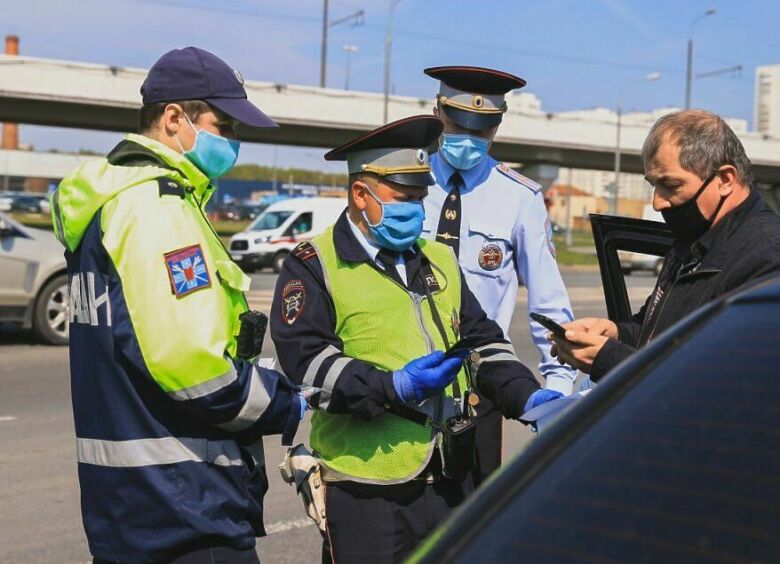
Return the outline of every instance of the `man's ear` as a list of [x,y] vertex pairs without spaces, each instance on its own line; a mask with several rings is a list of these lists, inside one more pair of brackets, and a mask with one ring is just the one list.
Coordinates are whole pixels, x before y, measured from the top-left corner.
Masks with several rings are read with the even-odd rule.
[[434,105],[436,106],[433,106],[433,115],[438,118],[440,119],[440,113],[438,105]]
[[355,179],[350,186],[350,191],[352,196],[352,200],[354,203],[356,208],[361,211],[365,210],[366,206],[366,200],[369,196],[364,182]]
[[738,175],[735,167],[731,165],[723,165],[718,171],[718,177],[721,181],[718,189],[721,197],[726,197],[730,195],[738,185]]
[[179,132],[180,122],[184,114],[183,110],[179,104],[169,103],[164,110],[162,120],[162,124],[164,131],[170,135],[173,135]]

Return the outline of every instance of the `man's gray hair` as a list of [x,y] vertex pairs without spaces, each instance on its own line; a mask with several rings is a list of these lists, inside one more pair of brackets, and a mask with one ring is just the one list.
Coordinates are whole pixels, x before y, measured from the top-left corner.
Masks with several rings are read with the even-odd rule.
[[679,161],[682,168],[697,175],[702,179],[706,179],[724,165],[731,165],[735,167],[739,183],[749,186],[753,180],[751,164],[739,139],[730,127],[718,115],[702,110],[688,110],[667,114],[654,123],[642,147],[642,157],[646,167],[649,160],[653,158],[662,143],[667,140],[674,142],[679,149]]

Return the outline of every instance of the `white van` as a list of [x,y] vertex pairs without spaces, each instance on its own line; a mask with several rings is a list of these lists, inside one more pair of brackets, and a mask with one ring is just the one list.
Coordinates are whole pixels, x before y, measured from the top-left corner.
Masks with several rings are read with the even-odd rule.
[[[634,271],[651,271],[654,275],[659,276],[663,263],[663,258],[634,252],[624,251],[619,251],[618,253],[622,271],[626,274],[630,274]],[[655,221],[664,222],[662,214],[654,210],[652,204],[647,204],[644,206],[642,219]]]
[[293,248],[302,241],[308,240],[324,231],[327,227],[334,224],[347,205],[344,198],[316,198],[293,198],[281,201],[271,205],[253,221],[245,231],[236,234],[231,238],[229,247],[231,256],[247,273],[265,267],[272,267],[275,272],[280,272],[284,260]]

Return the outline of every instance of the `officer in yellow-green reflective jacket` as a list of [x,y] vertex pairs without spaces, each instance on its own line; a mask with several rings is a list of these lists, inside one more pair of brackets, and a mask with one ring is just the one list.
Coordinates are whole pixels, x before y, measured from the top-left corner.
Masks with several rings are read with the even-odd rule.
[[275,127],[275,123],[247,100],[241,75],[211,53],[191,47],[166,53],[154,64],[141,88],[140,135],[129,134],[105,159],[86,164],[64,179],[51,198],[56,235],[65,246],[70,282],[70,362],[83,521],[94,562],[258,562],[254,538],[263,534],[262,499],[267,487],[260,437],[281,432],[290,441],[306,406],[295,386],[282,375],[259,367],[236,353],[241,314],[248,310],[244,294],[250,281],[233,262],[202,211],[214,189],[210,182],[230,170],[237,159],[239,144],[233,131],[236,121],[252,127]]
[[[349,179],[347,208],[335,224],[309,242],[301,243],[286,260],[277,283],[271,318],[272,334],[281,365],[294,381],[320,391],[311,397],[314,410],[310,442],[324,479],[326,531],[322,561],[342,564],[399,562],[473,490],[470,474],[474,463],[474,407],[483,397],[492,399],[506,417],[516,418],[529,409],[561,395],[558,391],[542,390],[532,374],[520,361],[498,325],[487,317],[468,287],[450,246],[420,238],[424,216],[423,200],[433,182],[426,148],[440,136],[443,123],[433,116],[413,116],[379,127],[327,153],[326,160],[347,160]],[[460,369],[468,356],[468,370]]]

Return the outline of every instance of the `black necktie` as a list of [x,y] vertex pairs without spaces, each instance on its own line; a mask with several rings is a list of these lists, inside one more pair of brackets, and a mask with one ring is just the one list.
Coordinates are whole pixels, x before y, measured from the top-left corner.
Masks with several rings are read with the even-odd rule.
[[407,286],[401,278],[396,267],[396,261],[399,253],[383,248],[381,248],[377,256],[379,261],[383,266],[387,275],[405,287]]
[[450,179],[451,190],[446,197],[442,208],[437,231],[436,240],[452,247],[457,257],[459,253],[459,240],[461,221],[461,197],[460,190],[463,184],[462,178],[459,172],[455,172]]

